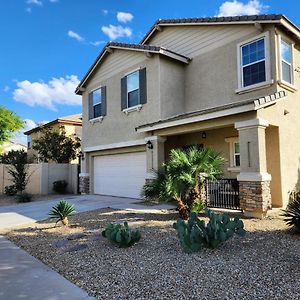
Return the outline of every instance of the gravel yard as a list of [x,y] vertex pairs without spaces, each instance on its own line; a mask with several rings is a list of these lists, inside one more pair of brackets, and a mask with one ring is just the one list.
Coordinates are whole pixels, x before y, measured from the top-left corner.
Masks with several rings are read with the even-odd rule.
[[[143,214],[111,209],[102,209],[92,212],[76,214],[70,218],[71,227],[65,228],[59,225],[55,229],[52,221],[44,221],[26,228],[22,228],[6,233],[6,237],[54,269],[98,299],[300,299],[300,237],[289,234],[283,221],[279,219],[268,219],[262,220],[244,219],[247,235],[243,238],[237,236],[226,242],[220,249],[214,250],[207,249],[195,254],[185,254],[181,249],[176,233],[172,226],[178,215],[174,212],[164,212],[160,214]],[[141,227],[142,240],[131,248],[120,249],[101,237],[101,231],[108,222],[129,220],[129,225]]]

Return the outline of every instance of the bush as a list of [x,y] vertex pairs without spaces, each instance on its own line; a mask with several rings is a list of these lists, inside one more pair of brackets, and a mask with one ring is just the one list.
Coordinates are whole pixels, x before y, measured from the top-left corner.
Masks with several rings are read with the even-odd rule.
[[141,234],[139,230],[131,230],[129,227],[127,222],[124,222],[124,225],[118,224],[108,224],[105,229],[102,233],[102,236],[117,244],[120,248],[123,247],[129,247],[133,245],[139,241],[141,237]]
[[15,185],[9,185],[11,186],[6,186],[5,189],[5,194],[8,196],[13,196],[17,194],[17,190]]
[[18,194],[17,193],[16,197],[18,201],[18,202],[22,203],[29,202],[31,201],[32,197],[31,195],[25,192],[23,192]]
[[243,236],[245,234],[244,225],[242,221],[237,217],[233,219],[225,214],[217,214],[211,211],[206,208],[204,213],[209,217],[209,221],[206,225],[203,220],[199,220],[196,213],[192,213],[187,223],[183,219],[178,219],[176,223],[173,224],[173,226],[177,231],[178,236],[182,247],[185,252],[189,253],[198,251],[205,247],[210,248],[216,248],[223,242],[229,239],[235,233]]
[[286,210],[283,210],[283,214],[282,215],[284,218],[284,220],[289,227],[297,233],[300,233],[300,193],[296,194],[293,200],[288,204]]
[[53,189],[56,193],[60,194],[64,194],[66,192],[66,188],[68,184],[65,180],[61,180],[53,182]]
[[68,225],[69,221],[68,222],[68,217],[73,214],[75,210],[73,205],[64,200],[61,200],[53,207],[49,214],[50,218],[53,219],[57,219],[57,224],[60,220],[61,221],[63,225]]

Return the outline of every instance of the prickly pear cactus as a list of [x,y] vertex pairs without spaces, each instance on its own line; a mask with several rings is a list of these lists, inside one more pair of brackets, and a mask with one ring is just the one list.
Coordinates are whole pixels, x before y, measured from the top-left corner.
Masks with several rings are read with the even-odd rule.
[[178,236],[182,247],[185,252],[196,252],[202,249],[203,247],[214,248],[218,247],[222,243],[229,239],[235,233],[243,236],[245,234],[244,225],[242,221],[237,217],[233,219],[228,217],[226,214],[217,214],[213,212],[206,208],[205,213],[209,219],[209,221],[206,225],[203,220],[199,220],[196,213],[192,213],[188,221],[186,222],[179,218],[176,223],[173,224],[173,226],[177,231]]
[[136,243],[140,240],[141,236],[141,234],[139,230],[131,230],[129,227],[127,222],[124,222],[124,225],[118,224],[111,224],[111,223],[107,225],[104,231],[102,231],[102,236],[117,244],[120,248],[129,247]]

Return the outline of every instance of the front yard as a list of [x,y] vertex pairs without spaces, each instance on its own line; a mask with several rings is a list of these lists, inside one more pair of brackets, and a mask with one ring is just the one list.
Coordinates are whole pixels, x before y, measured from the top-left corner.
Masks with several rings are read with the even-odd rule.
[[[168,211],[158,214],[144,214],[127,211],[107,209],[102,209],[78,214],[70,217],[70,227],[56,226],[53,221],[46,221],[6,233],[6,237],[54,269],[98,299],[300,299],[300,238],[287,232],[285,223],[280,219],[267,219],[263,220],[243,219],[247,233],[245,237],[235,236],[216,250],[205,249],[195,254],[187,254],[182,251],[176,232],[171,226],[179,215],[173,211]],[[140,227],[142,235],[140,242],[130,248],[120,249],[101,236],[101,232],[109,222],[122,222],[128,220],[130,227]]]

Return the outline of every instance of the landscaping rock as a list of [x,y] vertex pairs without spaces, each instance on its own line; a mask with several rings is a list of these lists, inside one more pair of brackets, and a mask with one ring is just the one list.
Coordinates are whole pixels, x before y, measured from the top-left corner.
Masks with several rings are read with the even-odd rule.
[[55,241],[52,245],[53,247],[58,248],[62,248],[66,247],[69,242],[68,240],[59,240]]
[[92,241],[95,241],[104,240],[104,237],[101,235],[95,235],[97,236],[93,236],[89,239]]
[[89,247],[85,244],[78,244],[68,249],[67,252],[72,252],[81,251],[86,249]]
[[75,240],[80,239],[86,236],[86,234],[84,233],[79,233],[77,234],[73,234],[68,236],[67,239],[70,240]]

